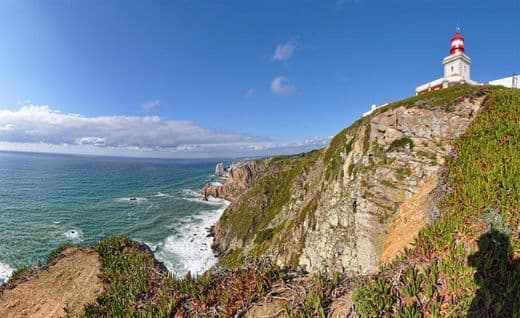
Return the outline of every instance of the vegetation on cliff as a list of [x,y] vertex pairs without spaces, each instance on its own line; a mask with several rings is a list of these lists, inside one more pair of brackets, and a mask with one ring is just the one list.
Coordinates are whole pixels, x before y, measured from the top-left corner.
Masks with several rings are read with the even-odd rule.
[[470,126],[466,134],[455,142],[455,155],[448,158],[446,176],[449,191],[441,207],[442,217],[421,232],[413,248],[378,274],[360,283],[354,295],[357,312],[365,317],[380,317],[384,316],[413,317],[429,316],[438,317],[455,316],[459,317],[468,314],[472,317],[511,317],[520,315],[520,234],[520,91],[500,89],[489,94],[483,111]]
[[298,181],[299,175],[307,173],[318,157],[319,151],[313,151],[308,153],[291,156],[282,156],[271,158],[265,164],[269,166],[269,172],[258,176],[245,192],[241,196],[237,204],[232,206],[229,212],[224,213],[220,220],[221,228],[225,227],[229,232],[245,241],[250,240],[256,243],[255,249],[248,254],[243,254],[240,248],[228,251],[220,260],[220,264],[230,267],[235,267],[244,263],[247,256],[255,256],[262,255],[273,236],[279,233],[285,224],[275,227],[269,227],[272,220],[279,215],[284,205],[290,202],[294,187],[301,186]]
[[[173,277],[145,246],[124,237],[108,238],[92,247],[99,256],[104,290],[96,301],[86,306],[85,314],[90,317],[109,316],[166,317],[222,317],[267,315],[274,317],[342,317],[355,312],[364,317],[461,317],[497,317],[520,316],[520,143],[520,91],[487,87],[459,86],[437,92],[429,93],[389,105],[360,120],[336,136],[328,148],[305,154],[262,159],[262,167],[269,168],[259,172],[249,186],[223,216],[220,231],[232,231],[234,236],[244,240],[239,244],[219,247],[225,251],[219,265],[200,276]],[[392,189],[398,185],[399,178],[405,179],[415,172],[411,167],[399,166],[389,169],[390,162],[403,154],[433,166],[442,163],[446,194],[438,207],[440,215],[434,222],[421,230],[412,247],[374,275],[354,277],[347,273],[308,274],[298,267],[295,259],[286,259],[286,267],[280,268],[262,256],[275,248],[301,248],[302,245],[289,245],[295,239],[287,229],[303,230],[303,224],[313,230],[322,220],[311,218],[324,194],[324,187],[317,180],[356,179],[362,172],[373,173],[379,164],[395,174],[395,180],[385,179],[382,186]],[[441,148],[445,144],[432,144],[405,136],[389,139],[385,147],[366,138],[370,131],[380,129],[369,124],[374,116],[399,107],[442,108],[444,112],[456,112],[456,105],[466,99],[485,97],[479,113],[462,136],[458,137],[446,158],[440,158],[428,147]],[[363,154],[370,152],[366,165],[357,164],[346,169],[344,159],[357,151]],[[9,289],[24,280],[30,270],[22,269],[11,279]],[[52,264],[67,247],[63,246],[50,255],[48,262]],[[346,191],[339,181],[333,190],[335,195]],[[378,193],[365,191],[363,195],[376,197]],[[338,226],[333,230],[338,232],[346,230]],[[298,211],[294,216],[286,211]],[[324,245],[331,243],[322,238]]]
[[107,287],[102,295],[97,299],[97,303],[87,306],[86,315],[90,317],[111,316],[166,317],[174,316],[179,317],[229,317],[240,311],[244,311],[250,304],[267,291],[274,282],[283,278],[286,272],[265,262],[257,261],[248,265],[235,270],[227,270],[223,268],[217,268],[197,277],[193,277],[188,274],[183,278],[177,278],[170,273],[159,263],[155,259],[146,247],[125,237],[115,237],[99,242],[94,249],[99,253],[102,263],[101,276]]
[[[455,87],[414,97],[390,104],[359,120],[335,136],[328,147],[306,154],[262,159],[261,168],[237,200],[226,210],[215,228],[215,247],[220,252],[221,264],[228,266],[238,266],[249,256],[269,255],[279,264],[295,266],[302,265],[312,272],[323,271],[348,271],[356,273],[368,273],[379,267],[379,256],[389,225],[400,206],[418,192],[430,179],[435,179],[434,191],[447,155],[453,150],[453,140],[463,134],[478,112],[486,95],[496,88],[486,86],[459,85]],[[433,219],[433,211],[426,211],[421,226]]]

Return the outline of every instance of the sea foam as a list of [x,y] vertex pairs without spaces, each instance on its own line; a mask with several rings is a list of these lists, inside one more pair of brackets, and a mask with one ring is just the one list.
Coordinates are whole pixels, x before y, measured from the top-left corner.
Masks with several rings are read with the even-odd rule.
[[211,246],[213,240],[212,237],[208,237],[208,229],[216,223],[230,202],[215,198],[213,202],[219,205],[218,209],[202,211],[192,217],[190,221],[182,226],[177,227],[179,233],[167,237],[164,241],[158,244],[156,255],[159,260],[163,261],[167,268],[178,276],[183,275],[189,271],[193,274],[199,274],[205,271],[215,264],[217,260],[213,253]]
[[147,201],[147,199],[142,197],[123,197],[121,198],[116,198],[115,201],[120,202],[137,203],[141,203]]
[[73,229],[69,230],[62,234],[69,239],[77,242],[81,242],[82,241],[83,233],[81,230],[77,229]]
[[220,206],[226,202],[228,202],[226,200],[209,196],[205,199],[203,196],[196,192],[191,190],[183,190],[184,194],[182,197],[183,200],[200,203],[207,204],[207,205]]
[[0,263],[0,285],[7,282],[12,274],[14,270],[8,265],[6,264]]

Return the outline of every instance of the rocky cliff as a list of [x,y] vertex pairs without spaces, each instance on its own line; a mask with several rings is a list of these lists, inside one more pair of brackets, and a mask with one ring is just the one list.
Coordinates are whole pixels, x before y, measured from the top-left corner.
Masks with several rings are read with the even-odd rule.
[[[35,316],[138,317],[512,317],[520,317],[520,151],[520,90],[460,86],[412,98],[380,109],[341,132],[326,149],[294,156],[270,158],[239,163],[233,176],[221,185],[235,200],[218,224],[216,246],[222,253],[221,264],[242,265],[232,269],[217,265],[198,277],[175,278],[155,259],[149,248],[126,237],[108,238],[88,248],[61,246],[51,253],[45,265],[32,269],[23,266],[15,272],[7,285],[0,286],[0,316],[15,317]],[[300,264],[312,270],[342,270],[331,275],[304,272],[300,268],[275,266],[266,258],[247,258],[252,255],[269,255],[280,264]],[[376,263],[385,263],[375,275],[351,275],[373,271]],[[397,257],[413,241],[413,246]]]
[[325,149],[295,156],[270,158],[255,162],[245,183],[242,177],[235,187],[233,177],[221,187],[202,190],[206,194],[228,197],[228,193],[239,194],[238,199],[226,210],[215,228],[215,248],[221,256],[221,264],[238,265],[249,256],[269,255],[280,265],[302,265],[309,271],[344,272],[359,274],[374,272],[381,263],[390,261],[412,242],[419,230],[434,219],[437,213],[436,202],[443,192],[442,174],[445,157],[452,153],[453,140],[462,135],[481,107],[485,98],[485,88],[462,86],[426,97],[419,96],[386,106],[363,118],[337,135]]
[[[248,161],[241,161],[233,163],[226,174],[223,184],[207,184],[198,192],[206,198],[210,196],[217,198],[222,198],[234,202],[240,193],[248,187],[256,174],[258,170],[260,161],[246,160]],[[219,163],[216,169],[216,175],[222,177],[217,172],[221,171]],[[223,163],[222,168],[223,170]]]

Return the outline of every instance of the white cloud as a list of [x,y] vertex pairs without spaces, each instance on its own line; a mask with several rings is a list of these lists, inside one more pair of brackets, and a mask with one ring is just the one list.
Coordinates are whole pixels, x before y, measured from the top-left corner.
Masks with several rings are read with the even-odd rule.
[[292,41],[289,41],[283,44],[279,44],[276,48],[272,58],[273,61],[282,61],[287,60],[291,58],[296,48],[296,43]]
[[149,112],[155,109],[160,105],[160,101],[158,100],[149,100],[151,101],[147,101],[141,104],[140,107],[143,112]]
[[73,144],[80,145],[89,144],[98,146],[125,147],[144,147],[149,148],[174,147],[186,144],[201,144],[247,142],[257,141],[262,139],[244,134],[217,131],[203,128],[189,121],[164,119],[158,116],[109,116],[87,117],[82,115],[61,113],[46,106],[30,105],[23,107],[16,111],[0,110],[0,140],[12,142],[40,142],[52,144]]
[[106,138],[102,137],[79,137],[81,138],[77,138],[75,143],[79,145],[89,145],[100,146],[104,146],[106,142]]
[[190,121],[164,119],[158,116],[103,116],[89,117],[79,114],[62,113],[47,106],[29,105],[14,111],[0,109],[0,149],[7,150],[116,155],[171,157],[211,157],[256,156],[295,153],[323,147],[329,142],[330,138],[314,138],[302,141],[288,142],[275,142],[267,139],[246,134],[222,131],[204,128]]
[[14,129],[14,125],[12,124],[5,124],[0,126],[0,131],[9,131]]
[[273,94],[282,95],[290,95],[295,93],[296,91],[296,87],[290,83],[288,79],[286,77],[282,76],[277,76],[279,77],[274,78],[271,83],[271,91]]

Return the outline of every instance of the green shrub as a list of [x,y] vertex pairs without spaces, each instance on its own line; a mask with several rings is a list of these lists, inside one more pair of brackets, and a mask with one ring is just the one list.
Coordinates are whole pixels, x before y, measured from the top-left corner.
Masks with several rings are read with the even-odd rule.
[[274,229],[272,228],[268,228],[268,229],[258,232],[257,237],[256,235],[255,242],[256,244],[260,244],[271,239],[273,237],[274,233]]
[[402,137],[402,138],[394,140],[389,146],[387,150],[387,152],[393,151],[401,149],[405,149],[407,148],[411,150],[412,148],[413,150],[413,142],[410,138],[406,137]]

